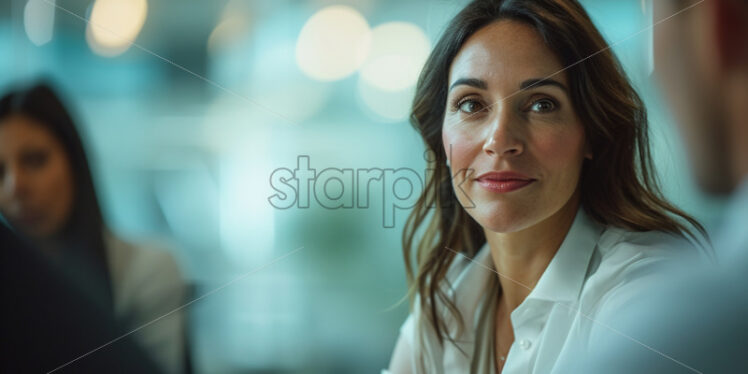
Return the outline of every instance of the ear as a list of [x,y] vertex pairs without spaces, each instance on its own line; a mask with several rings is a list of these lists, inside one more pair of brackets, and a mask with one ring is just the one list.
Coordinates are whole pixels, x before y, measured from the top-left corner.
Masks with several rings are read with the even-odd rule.
[[727,69],[748,63],[748,2],[739,0],[713,0],[705,4],[711,7],[711,21],[714,33],[714,41],[718,59],[718,63],[721,68]]

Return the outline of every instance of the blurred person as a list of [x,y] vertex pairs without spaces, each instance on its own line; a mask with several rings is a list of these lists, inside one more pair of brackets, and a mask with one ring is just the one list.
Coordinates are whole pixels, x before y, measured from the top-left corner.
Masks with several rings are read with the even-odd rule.
[[715,237],[714,246],[719,260],[717,266],[690,262],[682,263],[646,282],[647,292],[622,304],[617,313],[601,317],[599,321],[626,335],[628,339],[609,335],[580,351],[580,360],[565,367],[571,372],[588,373],[748,373],[748,233],[748,0],[658,0],[653,2],[655,20],[668,19],[654,27],[654,49],[655,73],[684,140],[693,176],[704,192],[729,198],[728,209]]
[[171,255],[166,252],[132,245],[116,237],[105,225],[95,190],[89,165],[82,142],[72,118],[56,93],[47,84],[40,84],[10,92],[0,99],[0,214],[19,233],[51,259],[57,262],[108,305],[118,319],[129,329],[135,329],[169,313],[166,317],[134,333],[135,337],[166,372],[183,372],[185,362],[185,313],[181,310],[173,311],[184,304],[185,290],[177,264]]
[[656,265],[686,256],[703,257],[710,253],[701,245],[706,234],[699,223],[662,197],[655,179],[649,148],[646,109],[601,35],[577,0],[476,0],[467,5],[449,24],[426,62],[417,86],[411,119],[435,158],[431,176],[405,227],[403,245],[412,303],[411,312],[403,326],[390,363],[390,373],[557,373],[557,363],[567,361],[578,341],[586,341],[596,334],[595,315],[617,308],[626,295],[618,291],[639,292],[624,286],[657,270]]

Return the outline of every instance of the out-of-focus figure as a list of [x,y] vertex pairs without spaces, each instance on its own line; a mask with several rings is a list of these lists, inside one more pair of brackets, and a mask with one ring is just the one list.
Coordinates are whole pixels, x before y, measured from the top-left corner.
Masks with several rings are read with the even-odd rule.
[[83,144],[71,115],[53,89],[44,83],[32,87],[9,92],[0,99],[0,213],[15,231],[60,265],[88,291],[104,301],[128,330],[134,330],[161,317],[166,316],[134,333],[134,337],[166,372],[183,372],[185,365],[185,315],[183,310],[177,310],[185,301],[185,289],[177,263],[168,252],[133,245],[118,238],[109,230],[104,222]]
[[0,372],[7,373],[71,373],[102,373],[115,371],[133,373],[162,373],[159,368],[134,340],[132,336],[127,336],[106,306],[83,288],[59,267],[13,232],[4,224],[0,222],[0,297],[3,301],[3,306],[0,310],[0,351],[2,355],[0,362]]
[[728,211],[713,238],[719,265],[687,263],[664,272],[644,285],[646,292],[621,305],[615,314],[596,317],[599,324],[610,328],[610,332],[576,356],[578,361],[565,368],[565,372],[596,373],[748,373],[748,233],[748,3],[744,0],[652,0],[654,9],[654,50],[655,72],[685,142],[693,175],[704,192],[729,198]]

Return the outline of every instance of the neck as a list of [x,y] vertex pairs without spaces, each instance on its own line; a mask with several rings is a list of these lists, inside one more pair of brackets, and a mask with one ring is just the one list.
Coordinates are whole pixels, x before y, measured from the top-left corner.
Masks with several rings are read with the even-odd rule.
[[562,243],[572,224],[579,205],[578,191],[563,208],[546,219],[532,226],[516,232],[508,233],[500,233],[484,230],[496,270],[501,275],[498,275],[501,288],[501,298],[510,312],[523,302],[537,283]]

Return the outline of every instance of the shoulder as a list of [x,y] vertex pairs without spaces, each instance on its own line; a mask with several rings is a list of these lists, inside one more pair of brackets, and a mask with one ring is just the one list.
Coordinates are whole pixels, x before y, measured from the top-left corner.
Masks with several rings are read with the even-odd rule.
[[637,296],[649,285],[671,269],[689,261],[709,261],[704,249],[693,242],[681,236],[659,231],[636,232],[609,226],[601,235],[589,269],[587,279],[582,296],[587,307],[611,307]]
[[579,309],[592,323],[586,324],[584,341],[591,346],[604,343],[617,336],[612,330],[620,327],[614,322],[626,310],[650,293],[656,286],[670,281],[667,274],[689,262],[707,262],[703,250],[691,241],[680,236],[658,231],[636,232],[608,226],[600,237],[588,270],[587,278],[579,299]]
[[599,257],[599,265],[590,276],[598,279],[616,274],[624,279],[628,276],[635,276],[645,269],[658,265],[666,266],[671,263],[692,260],[700,260],[709,261],[705,249],[685,237],[660,231],[635,232],[615,227],[609,227],[601,234],[596,250]]
[[[685,372],[682,361],[702,372],[748,372],[748,362],[745,358],[745,353],[748,348],[748,322],[745,317],[748,312],[748,288],[744,273],[738,274],[716,266],[703,264],[686,264],[662,274],[646,284],[646,288],[637,293],[627,292],[626,287],[621,287],[596,319],[598,323],[593,330],[585,357],[592,358],[584,363],[590,366],[585,372],[634,373],[638,372],[681,373]],[[642,348],[642,344],[653,347],[680,361],[669,360]]]
[[[460,316],[465,322],[469,321],[485,294],[486,287],[491,286],[489,281],[495,277],[490,250],[485,244],[474,256],[470,257],[461,253],[456,253],[449,266],[443,279],[438,280],[438,285],[447,299],[437,298],[433,301],[436,305],[437,312],[443,317],[448,325],[454,321],[453,309],[446,305],[445,301],[453,304],[462,315]],[[411,315],[403,326],[403,331],[417,330],[425,324],[430,325],[423,316],[422,301],[423,295],[416,294],[412,307]]]
[[641,253],[641,257],[651,258],[695,256],[702,255],[704,251],[692,241],[682,236],[670,233],[659,231],[650,231],[640,232],[627,230],[616,227],[608,227],[602,234],[598,243],[598,249],[603,257],[609,259],[625,257],[637,253]]
[[496,279],[490,250],[486,243],[472,258],[460,253],[456,253],[443,279],[439,280],[438,286],[443,293],[445,298],[437,297],[432,300],[423,301],[423,295],[416,294],[410,320],[404,326],[405,331],[412,329],[415,335],[434,343],[440,341],[436,335],[429,316],[425,315],[429,313],[423,306],[433,303],[437,314],[442,320],[446,329],[445,333],[454,337],[470,331],[464,327],[474,325],[476,314],[480,309],[489,294],[490,288],[496,285],[491,281]]
[[164,247],[151,244],[137,245],[108,233],[105,237],[109,265],[116,303],[128,305],[149,300],[162,300],[162,302],[173,299],[175,303],[179,303],[184,293],[182,275],[176,260]]
[[134,271],[141,274],[146,273],[156,273],[162,276],[175,275],[179,275],[179,269],[176,260],[172,255],[164,246],[148,243],[136,244],[122,239],[112,234],[106,234],[105,239],[107,253],[110,258],[110,267],[115,268],[125,268],[130,272]]

